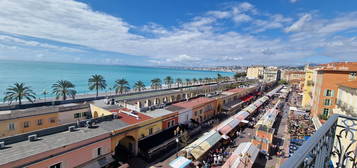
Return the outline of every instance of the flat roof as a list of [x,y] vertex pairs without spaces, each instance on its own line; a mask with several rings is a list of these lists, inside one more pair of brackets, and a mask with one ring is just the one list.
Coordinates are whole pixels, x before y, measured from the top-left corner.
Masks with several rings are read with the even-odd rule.
[[149,116],[155,118],[163,116],[174,113],[174,112],[164,109],[157,109],[150,111],[142,112],[140,113],[144,113],[144,114]]
[[182,110],[185,110],[186,108],[178,106],[172,105],[165,107],[165,109],[173,112],[178,112]]
[[127,126],[128,124],[119,120],[112,120],[110,121],[104,121],[97,124],[98,128],[94,128],[80,127],[77,131],[71,132],[67,131],[61,132],[39,137],[38,136],[39,140],[31,142],[27,140],[16,143],[6,145],[4,149],[0,149],[0,165],[26,158],[38,154],[42,153],[76,143],[92,138],[108,133],[109,134],[112,130],[121,128]]
[[[118,119],[126,123],[130,124],[134,124],[139,123],[143,121],[145,121],[149,119],[151,119],[153,118],[148,115],[138,112],[125,108],[121,108],[119,109],[110,110],[110,112],[115,113],[117,114],[119,118]],[[129,115],[129,113],[131,114],[133,115]],[[135,117],[136,116],[138,117]]]
[[347,81],[349,82],[345,82],[338,84],[338,85],[350,88],[352,88],[356,89],[357,87],[357,81]]
[[180,102],[173,105],[178,106],[186,108],[193,108],[200,105],[205,104],[210,102],[215,101],[215,99],[204,97],[198,97],[200,98],[192,99],[188,101]]
[[131,95],[119,96],[114,99],[118,101],[128,100],[128,101],[132,100],[136,100],[145,98],[154,97],[158,96],[171,94],[176,93],[181,91],[179,90],[166,90],[162,91],[157,91],[147,92],[143,92],[139,94],[133,94]]
[[9,110],[0,111],[0,120],[6,120],[13,119],[17,118],[28,117],[45,114],[51,113],[64,112],[64,111],[80,109],[89,107],[89,105],[88,104],[78,103],[71,103],[67,104],[58,105],[50,106],[46,106],[27,108],[23,109]]

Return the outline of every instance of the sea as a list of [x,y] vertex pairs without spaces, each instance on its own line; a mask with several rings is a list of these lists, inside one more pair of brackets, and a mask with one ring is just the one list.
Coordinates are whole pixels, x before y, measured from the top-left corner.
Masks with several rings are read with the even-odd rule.
[[[105,77],[108,87],[106,88],[113,87],[116,80],[124,78],[128,81],[131,88],[132,88],[135,82],[139,80],[143,81],[146,86],[150,86],[150,81],[154,78],[159,78],[163,81],[166,76],[170,76],[175,79],[180,77],[184,82],[186,78],[192,79],[194,78],[217,77],[217,72],[224,76],[233,76],[232,72],[203,71],[168,68],[146,67],[134,66],[112,65],[77,64],[71,63],[36,62],[26,61],[16,61],[0,60],[0,102],[2,102],[4,94],[7,88],[17,82],[22,82],[31,87],[32,90],[36,93],[38,98],[45,98],[42,94],[43,90],[52,91],[51,87],[53,83],[59,80],[68,80],[75,84],[75,89],[77,90],[77,94],[91,94],[96,92],[88,90],[88,79],[94,74],[99,74]],[[108,89],[100,91],[103,92],[109,91]],[[50,94],[45,97],[54,97]]]

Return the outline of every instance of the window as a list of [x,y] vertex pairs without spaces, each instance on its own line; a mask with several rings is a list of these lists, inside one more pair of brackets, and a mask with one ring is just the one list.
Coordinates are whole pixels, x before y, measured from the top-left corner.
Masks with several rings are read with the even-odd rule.
[[82,117],[87,117],[88,116],[87,112],[83,112],[82,115]]
[[62,168],[62,163],[59,163],[55,164],[49,167],[50,168]]
[[353,72],[349,74],[349,80],[355,80],[357,76],[357,72]]
[[15,130],[15,124],[13,123],[9,123],[9,130]]
[[81,117],[81,113],[75,113],[74,116],[74,118],[80,118]]
[[328,116],[330,111],[330,109],[326,108],[324,108],[323,111],[323,115]]
[[38,119],[40,120],[37,120],[37,125],[42,125],[43,123],[42,119]]
[[327,106],[333,105],[332,104],[332,103],[331,99],[325,99],[324,101],[324,105]]
[[53,117],[49,119],[50,123],[55,123],[56,122],[56,118],[54,117]]
[[99,148],[97,148],[97,156],[100,156],[101,154],[101,147]]
[[197,115],[197,111],[196,110],[194,114],[195,114],[196,117]]
[[30,122],[29,121],[25,121],[24,124],[24,128],[28,128],[30,126]]
[[152,135],[153,133],[153,128],[149,128],[149,135]]
[[324,95],[324,96],[333,97],[334,95],[334,91],[329,89],[326,89]]

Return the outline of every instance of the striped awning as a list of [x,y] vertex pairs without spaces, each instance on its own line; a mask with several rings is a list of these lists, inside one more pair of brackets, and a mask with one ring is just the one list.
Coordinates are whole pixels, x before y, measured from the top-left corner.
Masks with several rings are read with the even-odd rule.
[[[241,143],[235,150],[222,167],[223,168],[234,168],[251,167],[254,163],[259,152],[259,149],[254,145],[250,142],[244,142],[246,143]],[[247,161],[248,165],[244,165],[243,161]]]
[[184,157],[181,156],[177,158],[169,163],[169,165],[173,168],[184,168],[188,166],[192,161]]
[[244,120],[251,114],[245,111],[241,111],[239,112],[233,116],[234,118],[240,121]]
[[238,120],[232,117],[231,118],[230,122],[229,122],[224,126],[220,129],[218,130],[222,135],[226,135],[231,131],[237,126],[238,126],[239,122]]
[[210,130],[212,131],[206,133],[201,137],[189,145],[184,148],[183,150],[189,153],[196,159],[198,159],[213,146],[218,142],[220,141],[222,137],[221,136],[217,131],[213,130]]

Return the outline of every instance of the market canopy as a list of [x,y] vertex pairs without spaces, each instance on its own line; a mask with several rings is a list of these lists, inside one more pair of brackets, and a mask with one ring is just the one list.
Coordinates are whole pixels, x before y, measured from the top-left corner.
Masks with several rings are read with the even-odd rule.
[[198,139],[189,145],[184,148],[183,151],[189,153],[196,159],[198,159],[213,146],[219,141],[220,141],[222,137],[221,136],[217,131],[213,130],[210,130],[212,131],[206,133]]
[[169,163],[169,165],[173,168],[184,168],[188,166],[192,161],[184,157],[181,156],[177,158]]
[[231,131],[237,126],[238,126],[238,125],[240,121],[236,119],[233,117],[231,117],[228,123],[225,124],[227,125],[225,125],[218,130],[222,135],[226,135]]
[[241,111],[239,112],[233,116],[234,118],[240,121],[244,120],[251,114],[245,111]]
[[239,145],[232,154],[227,160],[222,167],[223,168],[235,168],[252,167],[259,153],[259,149],[254,145],[250,142],[244,142]]

